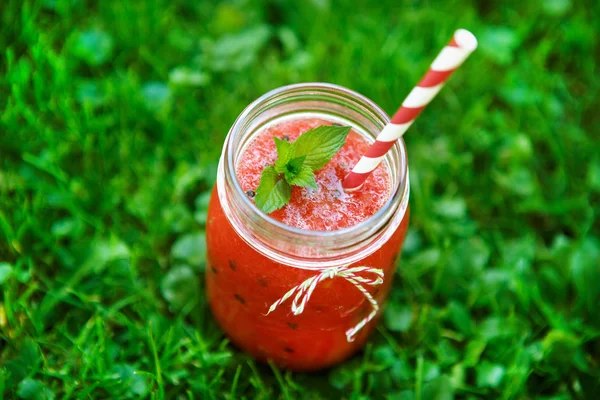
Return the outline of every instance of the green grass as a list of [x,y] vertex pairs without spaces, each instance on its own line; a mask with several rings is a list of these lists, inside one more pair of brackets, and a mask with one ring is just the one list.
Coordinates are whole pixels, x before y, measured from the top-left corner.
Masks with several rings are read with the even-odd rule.
[[[600,10],[597,1],[512,1],[496,7],[490,2],[379,2],[348,5],[331,1],[169,1],[3,0],[0,11],[0,399],[156,398],[199,399],[221,398],[474,399],[593,399],[600,391],[600,144],[598,45]],[[201,278],[205,253],[203,246],[207,201],[223,139],[237,115],[249,102],[270,89],[300,81],[327,81],[358,90],[392,113],[457,27],[472,29],[481,45],[406,135],[411,171],[411,224],[390,301],[377,331],[361,354],[336,368],[316,374],[297,374],[258,364],[231,346],[215,325],[206,304]]]

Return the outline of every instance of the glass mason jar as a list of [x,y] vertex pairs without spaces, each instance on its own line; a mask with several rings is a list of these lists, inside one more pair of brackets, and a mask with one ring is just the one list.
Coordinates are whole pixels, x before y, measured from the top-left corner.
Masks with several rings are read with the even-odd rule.
[[288,226],[259,211],[242,189],[236,177],[236,165],[247,145],[262,129],[287,119],[307,117],[316,117],[349,126],[372,142],[390,119],[385,112],[369,99],[346,88],[325,83],[304,83],[278,88],[262,96],[247,107],[236,120],[225,141],[218,169],[217,181],[210,200],[207,223],[207,256],[206,281],[209,303],[216,320],[235,345],[262,361],[272,360],[281,367],[296,370],[315,370],[330,366],[347,358],[361,348],[372,330],[390,289],[397,260],[408,225],[409,178],[405,145],[401,139],[388,153],[381,166],[388,169],[391,183],[390,196],[385,205],[374,215],[352,227],[331,231],[309,231]]

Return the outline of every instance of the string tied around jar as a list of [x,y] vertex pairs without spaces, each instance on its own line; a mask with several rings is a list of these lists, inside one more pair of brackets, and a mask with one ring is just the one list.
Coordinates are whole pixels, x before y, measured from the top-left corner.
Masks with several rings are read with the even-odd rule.
[[[360,330],[376,316],[379,311],[379,306],[377,302],[369,292],[365,289],[363,285],[375,286],[383,283],[384,273],[382,269],[371,268],[366,266],[361,266],[349,268],[348,266],[343,266],[324,269],[317,275],[310,277],[300,284],[292,288],[279,299],[271,305],[266,315],[269,314],[295,294],[291,307],[291,310],[294,315],[298,315],[302,313],[312,294],[319,283],[327,279],[332,279],[338,277],[344,278],[362,292],[365,297],[372,307],[372,311],[356,325],[346,331],[347,342],[354,341],[356,333]],[[374,274],[373,278],[357,275],[361,273],[366,274]]]

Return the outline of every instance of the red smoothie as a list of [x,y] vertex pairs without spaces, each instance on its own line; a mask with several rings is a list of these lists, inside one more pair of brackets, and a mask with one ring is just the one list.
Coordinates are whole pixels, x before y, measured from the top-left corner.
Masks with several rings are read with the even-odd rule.
[[[337,278],[324,280],[317,285],[301,315],[294,315],[290,310],[291,299],[266,316],[270,306],[292,288],[320,272],[312,270],[293,267],[276,262],[255,250],[238,235],[222,209],[216,188],[212,194],[207,223],[208,265],[206,271],[208,299],[215,318],[234,343],[261,361],[272,360],[281,367],[297,370],[314,370],[330,366],[348,357],[362,347],[369,334],[375,327],[375,319],[358,331],[351,342],[345,333],[366,317],[373,309],[365,295],[345,279]],[[315,174],[318,188],[293,187],[290,203],[269,215],[273,218],[291,227],[315,231],[331,231],[351,227],[375,214],[390,198],[390,175],[385,163],[376,169],[359,191],[348,194],[342,190],[341,181],[368,148],[369,142],[355,130],[350,130],[345,144],[329,163]],[[264,129],[245,148],[236,166],[236,176],[243,190],[251,197],[258,185],[262,170],[277,159],[274,136],[292,141],[309,129],[322,125],[330,125],[331,121],[315,118],[300,118],[281,122]],[[408,211],[401,223],[387,242],[375,252],[352,265],[381,269],[386,277],[381,285],[364,287],[380,305],[384,303],[391,285],[397,258],[407,229]]]

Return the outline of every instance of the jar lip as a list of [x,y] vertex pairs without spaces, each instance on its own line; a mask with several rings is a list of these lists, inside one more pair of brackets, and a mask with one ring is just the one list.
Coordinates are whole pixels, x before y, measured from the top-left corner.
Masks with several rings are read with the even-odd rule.
[[[408,168],[406,168],[406,174],[397,181],[390,191],[390,195],[385,204],[375,213],[361,222],[349,227],[328,231],[309,230],[290,226],[279,221],[262,212],[245,194],[238,180],[234,160],[234,151],[226,151],[230,147],[225,145],[223,150],[226,154],[229,172],[233,178],[233,184],[237,193],[250,208],[254,210],[261,221],[294,234],[312,238],[330,238],[362,230],[387,213],[399,196],[404,196],[403,186],[407,184]],[[267,100],[283,92],[299,89],[308,90],[321,90],[326,89],[340,91],[357,99],[371,107],[385,119],[387,124],[390,119],[386,112],[374,102],[365,96],[352,90],[339,85],[321,82],[308,82],[288,85],[276,88],[262,95],[247,106],[238,117],[230,130],[230,134],[235,134],[241,131],[240,127],[248,115],[258,106]],[[406,162],[407,151],[404,141],[400,139],[393,145],[400,147],[398,152],[402,162]],[[229,135],[227,141],[232,140]]]

